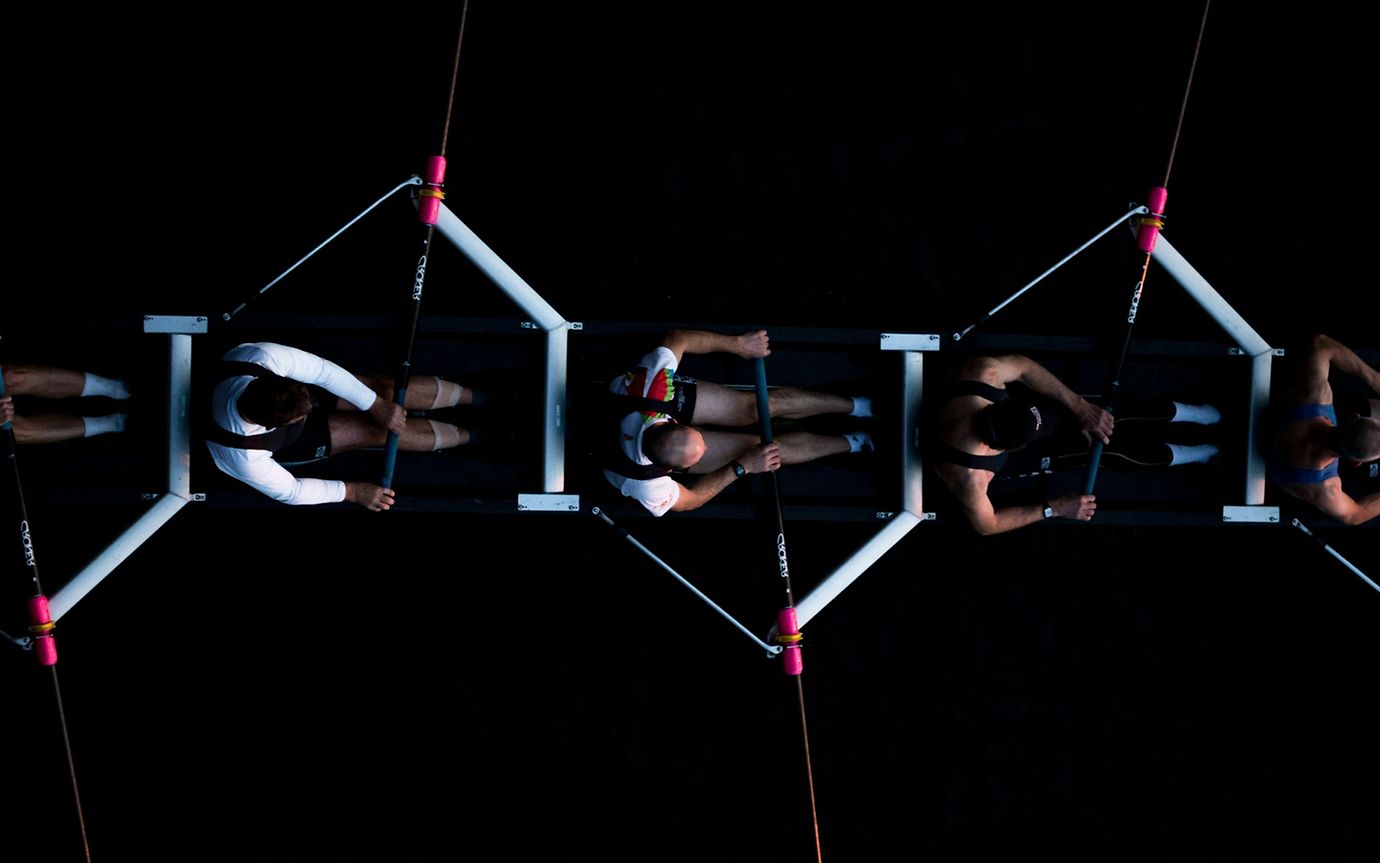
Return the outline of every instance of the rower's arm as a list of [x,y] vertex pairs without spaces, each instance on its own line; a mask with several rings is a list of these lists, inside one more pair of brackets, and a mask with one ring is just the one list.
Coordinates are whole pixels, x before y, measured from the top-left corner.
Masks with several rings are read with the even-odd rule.
[[1096,405],[1074,392],[1054,375],[1034,360],[1024,356],[1009,358],[1015,361],[1013,367],[1016,372],[1016,379],[1038,393],[1057,400],[1077,418],[1081,429],[1098,437],[1104,444],[1109,443],[1114,424],[1113,416],[1106,410]]
[[1358,378],[1363,381],[1372,392],[1380,393],[1380,373],[1364,361],[1351,349],[1325,334],[1318,334],[1313,337],[1304,367],[1304,382],[1311,390],[1325,387],[1332,371],[1337,370]]
[[1343,524],[1354,526],[1366,523],[1380,515],[1380,491],[1373,492],[1358,499],[1353,498],[1343,490],[1340,479],[1334,477],[1319,486],[1313,487],[1317,490],[1304,497],[1320,510]]
[[736,335],[730,335],[708,331],[687,329],[673,329],[667,333],[662,344],[676,356],[676,367],[679,367],[684,354],[730,353],[746,359],[763,358],[770,355],[769,340],[765,330],[755,330]]

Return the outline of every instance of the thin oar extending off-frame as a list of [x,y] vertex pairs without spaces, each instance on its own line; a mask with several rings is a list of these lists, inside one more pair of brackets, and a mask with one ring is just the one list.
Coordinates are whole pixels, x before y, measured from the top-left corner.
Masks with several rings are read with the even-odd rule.
[[[773,497],[776,559],[785,597],[784,605],[778,612],[775,638],[784,649],[781,655],[783,671],[795,680],[800,717],[806,774],[811,810],[813,833],[817,859],[822,861],[818,816],[805,708],[802,673],[801,635],[797,620],[791,584],[778,473],[772,470],[768,475]],[[773,442],[769,395],[765,371],[765,359],[758,357],[755,361],[755,387],[761,440],[764,444]]]
[[[91,856],[75,768],[75,764],[57,672],[57,651],[53,633],[55,625],[51,616],[39,573],[38,561],[18,463],[13,423],[7,420],[0,427],[0,434],[4,439],[6,457],[12,468],[18,512],[18,536],[26,567],[30,574],[32,593],[28,605],[30,639],[23,645],[26,650],[33,650],[40,666],[49,668],[64,745],[76,811],[77,821],[85,858],[89,863]],[[0,366],[0,397],[5,395],[3,368]]]
[[[422,252],[416,263],[409,290],[410,322],[407,329],[405,349],[394,379],[394,402],[401,408],[405,408],[406,395],[409,384],[412,359],[430,248],[440,214],[446,166],[445,155],[454,103],[460,56],[468,7],[467,0],[463,5],[453,64],[450,88],[440,147],[437,154],[428,159],[423,179],[424,187],[418,191],[418,221],[424,227]],[[400,435],[390,430],[386,436],[384,463],[380,485],[391,489]]]
[[[1129,305],[1123,339],[1119,354],[1110,374],[1106,402],[1102,407],[1109,413],[1114,413],[1115,401],[1129,348],[1149,268],[1160,230],[1164,224],[1163,218],[1167,199],[1167,186],[1178,144],[1210,6],[1210,0],[1206,1],[1175,130],[1163,183],[1150,191],[1146,207],[1148,214],[1137,218],[1137,247],[1144,255],[1138,280],[1134,287]],[[1094,437],[1083,493],[1092,495],[1104,447],[1104,442]]]

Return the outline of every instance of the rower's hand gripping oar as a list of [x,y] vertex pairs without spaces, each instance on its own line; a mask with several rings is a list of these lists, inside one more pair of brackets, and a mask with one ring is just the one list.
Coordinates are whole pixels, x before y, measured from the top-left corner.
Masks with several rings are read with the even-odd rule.
[[[770,471],[768,475],[772,490],[777,530],[775,542],[779,574],[783,581],[786,597],[785,606],[779,611],[775,639],[784,649],[781,654],[783,671],[789,675],[800,675],[804,666],[800,651],[802,636],[799,629],[791,591],[788,558],[784,534],[784,522],[781,505],[779,483],[776,471]],[[756,395],[761,431],[761,443],[770,444],[773,440],[764,358],[755,358]]]

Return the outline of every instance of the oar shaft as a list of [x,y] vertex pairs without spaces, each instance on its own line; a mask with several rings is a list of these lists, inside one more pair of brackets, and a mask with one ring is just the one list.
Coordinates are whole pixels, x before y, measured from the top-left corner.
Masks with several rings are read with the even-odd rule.
[[1104,447],[1103,443],[1099,440],[1095,440],[1090,455],[1090,461],[1083,489],[1083,494],[1092,494],[1095,486],[1101,457]]
[[[1143,262],[1140,277],[1134,288],[1127,315],[1127,323],[1119,353],[1109,377],[1108,395],[1103,408],[1110,414],[1114,412],[1115,400],[1129,349],[1149,266],[1151,255],[1147,253]],[[1093,494],[1101,456],[1104,450],[1103,442],[1095,439],[1093,443],[1083,494]]]
[[756,383],[756,401],[761,429],[762,443],[771,443],[773,439],[769,399],[765,374],[765,364],[763,358],[757,358],[754,363]]
[[[793,607],[793,597],[790,581],[788,557],[784,532],[784,521],[782,509],[778,476],[776,470],[768,473],[768,481],[772,490],[776,528],[775,544],[779,573],[782,580],[785,593],[785,607]],[[758,357],[755,362],[757,400],[762,441],[767,443],[772,441],[771,422],[764,359]]]
[[[35,595],[42,595],[37,562],[34,552],[27,509],[17,457],[17,444],[14,434],[12,422],[6,421],[0,428],[0,434],[5,440],[5,455],[12,468],[19,520],[19,532],[26,565],[29,570],[33,584]],[[0,397],[6,395],[3,380],[3,367],[0,365]]]
[[[4,436],[6,457],[12,466],[19,519],[17,527],[25,564],[30,574],[33,592],[28,602],[29,628],[32,637],[31,644],[40,665],[51,666],[57,663],[57,654],[52,632],[54,625],[50,612],[47,598],[43,593],[39,571],[17,458],[17,446],[11,421],[0,425],[0,435]],[[0,367],[0,396],[4,396],[3,367]]]
[[[403,357],[394,380],[394,402],[401,408],[405,409],[407,391],[410,381],[411,365],[419,319],[429,252],[435,229],[434,223],[426,224],[422,253],[417,263],[410,298],[410,319],[407,330]],[[392,488],[399,438],[398,434],[390,431],[386,437],[383,475],[379,484],[386,488]]]

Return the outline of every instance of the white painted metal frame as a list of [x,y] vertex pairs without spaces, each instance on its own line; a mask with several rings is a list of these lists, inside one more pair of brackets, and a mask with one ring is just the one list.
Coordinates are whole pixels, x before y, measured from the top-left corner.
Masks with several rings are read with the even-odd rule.
[[167,492],[158,496],[150,509],[68,583],[48,600],[51,619],[57,621],[187,504],[198,497],[190,492],[190,428],[189,405],[191,385],[191,334],[206,332],[206,318],[145,317],[145,332],[168,333],[169,342],[168,439]]
[[[1272,360],[1277,353],[1188,262],[1161,233],[1152,256],[1224,330],[1235,341],[1242,352],[1251,358],[1252,365],[1246,447],[1247,459],[1244,495],[1247,506],[1263,506],[1266,480],[1264,460],[1258,445],[1259,434],[1264,427],[1269,398]],[[1228,523],[1240,521],[1278,521],[1278,507],[1264,507],[1262,518],[1243,518],[1239,507],[1224,507],[1223,520]],[[1268,511],[1273,509],[1273,519]]]
[[[436,227],[448,239],[525,312],[546,335],[546,365],[543,446],[543,487],[541,495],[521,495],[519,510],[570,510],[572,496],[562,494],[565,487],[565,407],[567,395],[568,332],[581,326],[567,321],[442,203]],[[574,500],[574,508],[578,510],[578,500]]]
[[879,513],[879,517],[888,518],[885,525],[819,584],[795,604],[797,623],[802,628],[926,517],[923,511],[923,474],[919,448],[918,416],[921,408],[923,381],[923,351],[938,351],[941,339],[937,334],[902,334],[882,333],[880,339],[880,349],[900,352],[903,365],[902,390],[902,509],[894,513]]

